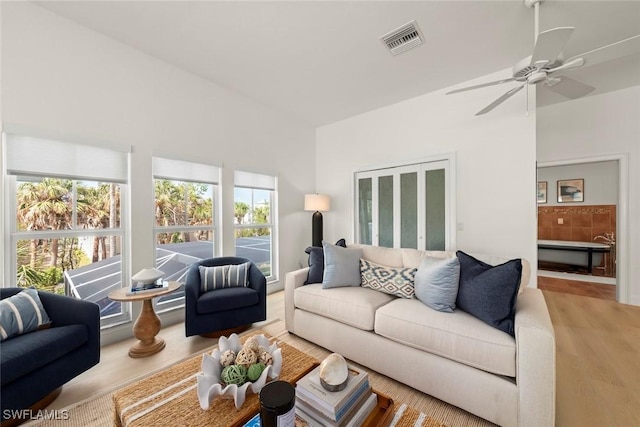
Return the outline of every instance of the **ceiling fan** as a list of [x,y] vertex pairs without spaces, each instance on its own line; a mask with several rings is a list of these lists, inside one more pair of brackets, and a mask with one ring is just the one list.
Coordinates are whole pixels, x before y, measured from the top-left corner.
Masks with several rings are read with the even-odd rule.
[[475,114],[477,116],[487,113],[514,95],[528,85],[542,84],[557,93],[571,99],[582,97],[593,91],[595,88],[571,78],[564,76],[564,72],[581,67],[586,64],[593,64],[628,55],[640,51],[640,35],[635,36],[582,53],[563,61],[562,51],[574,31],[574,27],[560,27],[551,29],[538,33],[538,7],[541,0],[524,0],[525,5],[529,7],[535,7],[536,17],[536,31],[537,37],[532,55],[521,60],[513,67],[512,77],[504,79],[458,89],[447,92],[447,95],[515,81],[521,83],[507,92]]

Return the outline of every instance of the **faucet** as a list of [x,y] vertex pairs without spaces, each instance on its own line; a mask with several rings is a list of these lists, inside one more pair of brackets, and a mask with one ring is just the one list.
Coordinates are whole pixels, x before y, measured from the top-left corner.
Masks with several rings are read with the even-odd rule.
[[615,244],[615,236],[613,232],[611,233],[602,233],[596,236],[595,236],[593,240],[596,241],[601,240],[608,244]]

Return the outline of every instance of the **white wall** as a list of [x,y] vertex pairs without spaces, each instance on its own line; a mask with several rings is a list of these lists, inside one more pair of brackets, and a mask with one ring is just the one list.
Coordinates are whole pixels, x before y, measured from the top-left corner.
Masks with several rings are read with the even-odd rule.
[[[536,219],[535,110],[527,117],[524,90],[488,114],[476,117],[474,114],[509,89],[508,85],[493,87],[447,96],[443,90],[421,96],[317,129],[316,168],[318,190],[332,197],[332,210],[324,214],[325,222],[324,229],[325,239],[334,241],[343,236],[353,242],[353,172],[360,168],[397,162],[410,162],[436,154],[455,152],[457,165],[457,192],[455,196],[457,207],[457,222],[464,224],[464,230],[457,232],[457,250],[525,258],[531,262],[534,269],[531,282],[535,285],[536,243]],[[506,70],[458,86],[496,80],[509,74]],[[535,97],[533,93],[529,101],[535,105]]]
[[[547,181],[547,203],[539,205],[542,206],[556,206],[560,205],[564,206],[575,205],[617,205],[618,197],[618,165],[616,161],[606,161],[571,165],[544,167],[538,168],[538,181]],[[584,201],[579,203],[557,203],[557,180],[584,179]]]
[[629,303],[640,306],[640,269],[637,262],[640,258],[640,86],[552,105],[537,110],[537,127],[538,140],[537,149],[537,160],[542,163],[610,155],[628,154],[628,178],[629,200],[628,208],[629,228],[626,236],[619,236],[618,240],[626,238],[628,245],[628,277]]
[[152,227],[154,218],[151,173],[151,156],[158,155],[223,166],[224,228],[224,255],[233,254],[233,169],[277,175],[279,186],[279,241],[280,277],[307,261],[304,252],[311,233],[307,213],[303,211],[303,194],[315,191],[314,151],[315,130],[271,109],[92,31],[27,2],[2,3],[2,122],[74,137],[111,141],[132,146],[131,181],[132,271],[137,271],[154,263]]

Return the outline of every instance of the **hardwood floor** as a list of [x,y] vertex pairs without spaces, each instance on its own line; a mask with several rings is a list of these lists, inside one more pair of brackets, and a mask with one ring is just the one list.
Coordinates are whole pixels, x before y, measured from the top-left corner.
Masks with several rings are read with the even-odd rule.
[[558,292],[562,292],[577,295],[603,299],[612,301],[616,301],[616,286],[612,285],[589,282],[548,277],[538,276],[538,287],[543,290]]
[[640,364],[640,307],[621,304],[612,301],[545,290],[544,294],[556,335],[556,389],[557,397],[556,426],[640,426]]
[[[631,426],[640,425],[640,364],[640,307],[620,304],[602,299],[544,290],[544,294],[556,334],[557,358],[556,390],[557,396],[556,425],[564,427],[583,426]],[[184,324],[177,324],[162,329],[160,334],[167,340],[167,347],[156,355],[142,359],[131,359],[126,354],[133,339],[103,347],[100,364],[65,385],[59,398],[50,405],[49,409],[58,409],[110,390],[116,386],[154,372],[214,345],[216,340],[197,337],[184,338]],[[284,318],[284,292],[278,292],[268,296],[268,322]]]

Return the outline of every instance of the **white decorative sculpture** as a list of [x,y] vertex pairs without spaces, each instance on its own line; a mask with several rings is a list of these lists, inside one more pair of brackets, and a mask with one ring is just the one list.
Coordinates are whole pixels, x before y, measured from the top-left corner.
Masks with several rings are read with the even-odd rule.
[[222,354],[229,350],[238,355],[243,347],[237,334],[232,334],[229,338],[221,337],[217,348],[211,354],[205,353],[202,359],[202,372],[197,374],[197,392],[200,405],[203,410],[208,409],[212,400],[218,396],[225,398],[234,398],[235,408],[240,408],[244,402],[248,392],[258,393],[266,383],[268,379],[274,380],[279,376],[282,366],[282,354],[276,343],[270,344],[269,339],[262,335],[255,336],[259,346],[264,347],[272,355],[273,363],[265,368],[258,379],[253,382],[246,382],[241,385],[231,384],[226,386],[221,378],[223,366],[220,359]]

